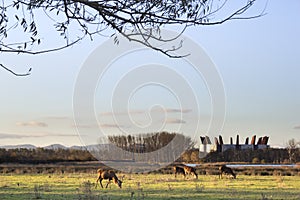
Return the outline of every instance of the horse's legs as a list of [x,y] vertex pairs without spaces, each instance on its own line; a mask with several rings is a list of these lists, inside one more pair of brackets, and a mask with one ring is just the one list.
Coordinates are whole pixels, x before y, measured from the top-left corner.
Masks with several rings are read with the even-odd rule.
[[106,189],[107,188],[111,180],[112,179],[109,179],[106,185]]
[[104,179],[100,178],[100,181],[99,181],[102,188],[103,188],[102,181]]
[[234,179],[236,179],[236,176],[232,170],[231,173]]
[[99,176],[96,181],[95,189],[96,187],[97,189],[98,182],[100,178]]
[[194,177],[197,179],[198,179],[198,175],[195,171],[194,173]]

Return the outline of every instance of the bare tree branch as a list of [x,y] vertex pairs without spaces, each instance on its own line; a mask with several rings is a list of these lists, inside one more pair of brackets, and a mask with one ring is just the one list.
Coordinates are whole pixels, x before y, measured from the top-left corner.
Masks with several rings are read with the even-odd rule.
[[7,48],[5,49],[1,49],[0,52],[14,53],[18,53],[29,54],[33,55],[47,53],[61,50],[65,49],[71,46],[72,46],[84,38],[78,38],[78,39],[70,43],[60,47],[49,49],[37,51],[24,50],[20,50],[12,48],[9,46],[3,44],[1,45],[0,43],[0,46]]
[[[110,36],[119,33],[130,41],[137,42],[166,55],[174,58],[186,56],[187,55],[176,55],[176,51],[181,47],[182,43],[179,43],[176,47],[164,48],[152,44],[150,40],[154,40],[167,43],[176,39],[189,27],[194,26],[207,26],[221,24],[231,20],[244,19],[251,19],[263,16],[265,8],[256,15],[245,16],[246,12],[252,7],[257,0],[245,0],[244,5],[236,9],[232,9],[226,16],[224,6],[230,2],[226,0],[120,0],[0,0],[0,52],[9,53],[39,54],[62,50],[74,45],[78,42],[86,37],[92,40],[97,35],[103,36],[106,31]],[[40,21],[38,16],[43,15],[50,19],[49,27],[53,21],[52,26],[66,43],[66,45],[44,50],[42,41],[47,39],[43,39],[39,32]],[[164,38],[160,35],[160,30],[171,25],[180,25],[182,31],[176,36]],[[27,42],[15,41],[11,33],[16,33],[22,37]],[[219,12],[223,14],[218,16]],[[44,12],[37,12],[39,10]]]
[[28,72],[24,74],[15,73],[15,72],[10,69],[6,67],[2,64],[0,62],[0,66],[4,69],[16,76],[26,76],[30,75],[32,68],[29,68]]

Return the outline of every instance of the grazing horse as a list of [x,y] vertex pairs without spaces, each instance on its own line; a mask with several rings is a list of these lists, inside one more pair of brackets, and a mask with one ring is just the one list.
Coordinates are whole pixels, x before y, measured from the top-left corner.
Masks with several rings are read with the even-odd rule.
[[99,169],[97,170],[98,176],[96,183],[96,187],[95,185],[96,188],[98,184],[98,180],[99,181],[102,188],[103,188],[102,181],[104,179],[108,179],[108,181],[105,188],[107,188],[109,183],[110,183],[111,180],[113,180],[115,184],[119,186],[120,189],[122,186],[122,182],[123,181],[119,180],[114,171],[109,170],[105,170]]
[[196,169],[193,167],[188,166],[184,166],[184,169],[185,175],[194,175],[197,180],[198,178],[198,174],[196,173]]
[[219,167],[219,179],[221,177],[222,179],[222,175],[223,173],[228,175],[232,175],[234,179],[236,179],[236,175],[231,168],[230,168],[225,165],[223,165]]
[[175,179],[177,174],[182,174],[185,178],[186,173],[185,175],[185,171],[183,167],[177,166],[173,166],[173,170],[175,175]]

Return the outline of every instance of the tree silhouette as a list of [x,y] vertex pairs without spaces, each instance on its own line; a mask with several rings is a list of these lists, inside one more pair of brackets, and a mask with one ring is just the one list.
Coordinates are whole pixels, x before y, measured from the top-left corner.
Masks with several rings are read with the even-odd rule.
[[[0,4],[0,52],[11,52],[20,53],[37,54],[60,50],[72,46],[86,37],[92,39],[96,36],[107,34],[112,35],[119,33],[131,41],[139,42],[146,46],[161,52],[170,56],[175,56],[171,53],[177,48],[165,49],[151,44],[150,39],[167,42],[176,38],[177,36],[170,38],[165,38],[160,34],[161,28],[171,25],[179,25],[180,33],[184,32],[189,26],[210,25],[222,24],[227,21],[235,19],[249,19],[258,17],[262,15],[263,11],[253,16],[245,16],[244,13],[252,7],[256,0],[245,0],[242,6],[236,8],[232,8],[229,12],[225,5],[229,2],[225,0],[163,0],[159,1],[155,0],[56,0],[3,0]],[[51,20],[54,24],[46,24],[47,27],[53,27],[66,42],[64,45],[47,49],[39,49],[34,50],[33,46],[39,46],[47,36],[39,34],[39,27],[44,22],[39,20],[40,16],[45,16]],[[18,34],[22,40],[17,42],[14,37],[14,32]],[[116,43],[119,41],[115,38]]]
[[155,132],[157,133],[152,133],[133,135],[127,135],[129,136],[121,135],[114,135],[108,136],[108,138],[109,142],[129,152],[141,153],[142,152],[151,152],[159,149],[169,144],[175,136],[182,137],[183,141],[191,147],[195,144],[194,143],[190,137],[182,135],[182,134],[175,133],[161,132]]
[[293,138],[294,139],[290,139],[287,143],[287,148],[289,157],[289,161],[292,163],[294,163],[298,161],[299,161],[300,157],[300,142],[298,142]]

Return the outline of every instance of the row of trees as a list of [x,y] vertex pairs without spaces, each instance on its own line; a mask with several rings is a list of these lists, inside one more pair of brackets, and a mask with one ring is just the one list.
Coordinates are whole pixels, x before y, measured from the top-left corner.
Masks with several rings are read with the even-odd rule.
[[[183,162],[227,162],[268,163],[295,163],[300,162],[300,156],[299,149],[292,159],[291,158],[289,153],[289,149],[279,149],[269,148],[271,149],[249,150],[238,151],[234,150],[228,150],[224,152],[211,152],[203,159],[199,160],[199,153],[198,149],[192,149],[188,150],[181,155],[176,161]],[[71,161],[95,161],[96,159],[91,155],[89,151],[85,150],[63,149],[54,149],[56,150],[39,148],[35,149],[27,149],[23,148],[21,149],[0,149],[0,163],[29,163],[33,164],[42,163],[68,162]]]
[[300,162],[300,141],[296,141],[295,139],[292,139],[288,141],[287,146],[287,150],[289,157],[290,162]]
[[86,150],[66,149],[46,149],[42,148],[30,149],[22,148],[20,149],[0,149],[0,163],[29,163],[33,164],[40,163],[51,163],[67,161],[92,161],[96,159]]
[[169,144],[174,138],[176,136],[182,137],[182,138],[184,142],[188,146],[193,146],[194,144],[190,137],[185,136],[181,134],[164,132],[159,132],[155,133],[142,134],[134,135],[122,135],[108,136],[108,141],[114,144],[118,147],[130,152],[143,153],[151,152],[160,149],[165,146]]
[[[139,161],[138,156],[147,156],[147,153],[155,152],[146,159],[150,161],[165,160],[169,160],[181,162],[226,162],[269,163],[296,163],[300,162],[300,143],[293,139],[288,142],[287,148],[282,149],[274,148],[251,150],[236,150],[230,149],[224,152],[211,152],[204,158],[200,160],[199,157],[199,149],[190,148],[194,146],[194,142],[190,138],[180,134],[164,132],[158,132],[160,133],[120,136],[110,136],[109,139],[113,145],[106,148],[101,148],[89,151],[85,149],[46,149],[42,148],[30,149],[23,148],[17,149],[0,149],[0,163],[29,163],[33,164],[38,163],[50,163],[76,161],[95,161],[100,153],[102,160],[122,159],[126,158],[132,160]],[[155,151],[168,145],[175,137],[175,136],[185,143],[184,147],[188,147],[185,152],[175,152],[182,149],[183,146],[177,146],[170,148],[174,151],[169,151],[162,153],[156,155]],[[124,150],[122,155],[117,151],[115,146]],[[115,155],[114,153],[118,153],[119,155]]]
[[119,135],[109,136],[107,142],[107,139],[99,138],[100,144],[90,152],[99,160],[108,161],[133,161],[141,163],[160,163],[164,162],[169,163],[173,162],[180,157],[183,152],[192,147],[194,143],[191,138],[186,136],[182,134],[165,132],[157,132],[153,133],[130,135]]
[[295,163],[300,162],[300,153],[299,149],[297,149],[297,153],[293,154],[292,158],[289,153],[289,149],[285,148],[286,149],[270,148],[266,149],[250,150],[251,149],[238,151],[236,150],[230,149],[224,152],[210,152],[206,157],[201,160],[204,162],[233,162],[262,163]]
[[[46,149],[42,148],[30,149],[23,148],[17,149],[0,149],[0,163],[8,162],[11,163],[51,163],[67,161],[95,161],[96,159],[101,160],[132,160],[139,161],[139,156],[145,158],[145,156],[149,156],[146,159],[150,161],[167,160],[174,161],[179,157],[184,150],[194,145],[194,144],[190,137],[185,136],[182,134],[163,132],[157,132],[159,133],[154,133],[134,135],[127,135],[129,136],[121,135],[109,136],[108,139],[111,144],[100,145],[95,145],[94,148],[88,150],[84,149]],[[170,146],[162,153],[156,151],[168,145],[171,144],[174,146]],[[143,153],[150,153],[154,153],[145,155]],[[121,152],[118,148],[122,150]]]
[[[249,150],[244,150],[240,151],[232,150],[228,150],[224,152],[211,152],[203,159],[199,160],[199,153],[198,149],[193,149],[187,150],[176,160],[182,162],[227,162],[268,163],[295,163],[300,162],[300,152],[298,148],[291,159],[288,148],[284,149],[269,148],[271,149]],[[53,163],[58,162],[81,161],[95,161],[96,159],[91,155],[89,151],[85,150],[65,149],[45,149],[41,148],[33,149],[27,149],[23,148],[21,149],[0,149],[0,163],[29,163],[33,164],[40,163]]]
[[287,148],[272,148],[252,150],[251,149],[243,150],[230,149],[223,152],[211,152],[204,158],[200,161],[207,162],[243,162],[252,163],[250,162],[259,163],[257,162],[266,163],[296,163],[300,162],[300,141],[296,141],[295,139],[290,139],[287,143]]

